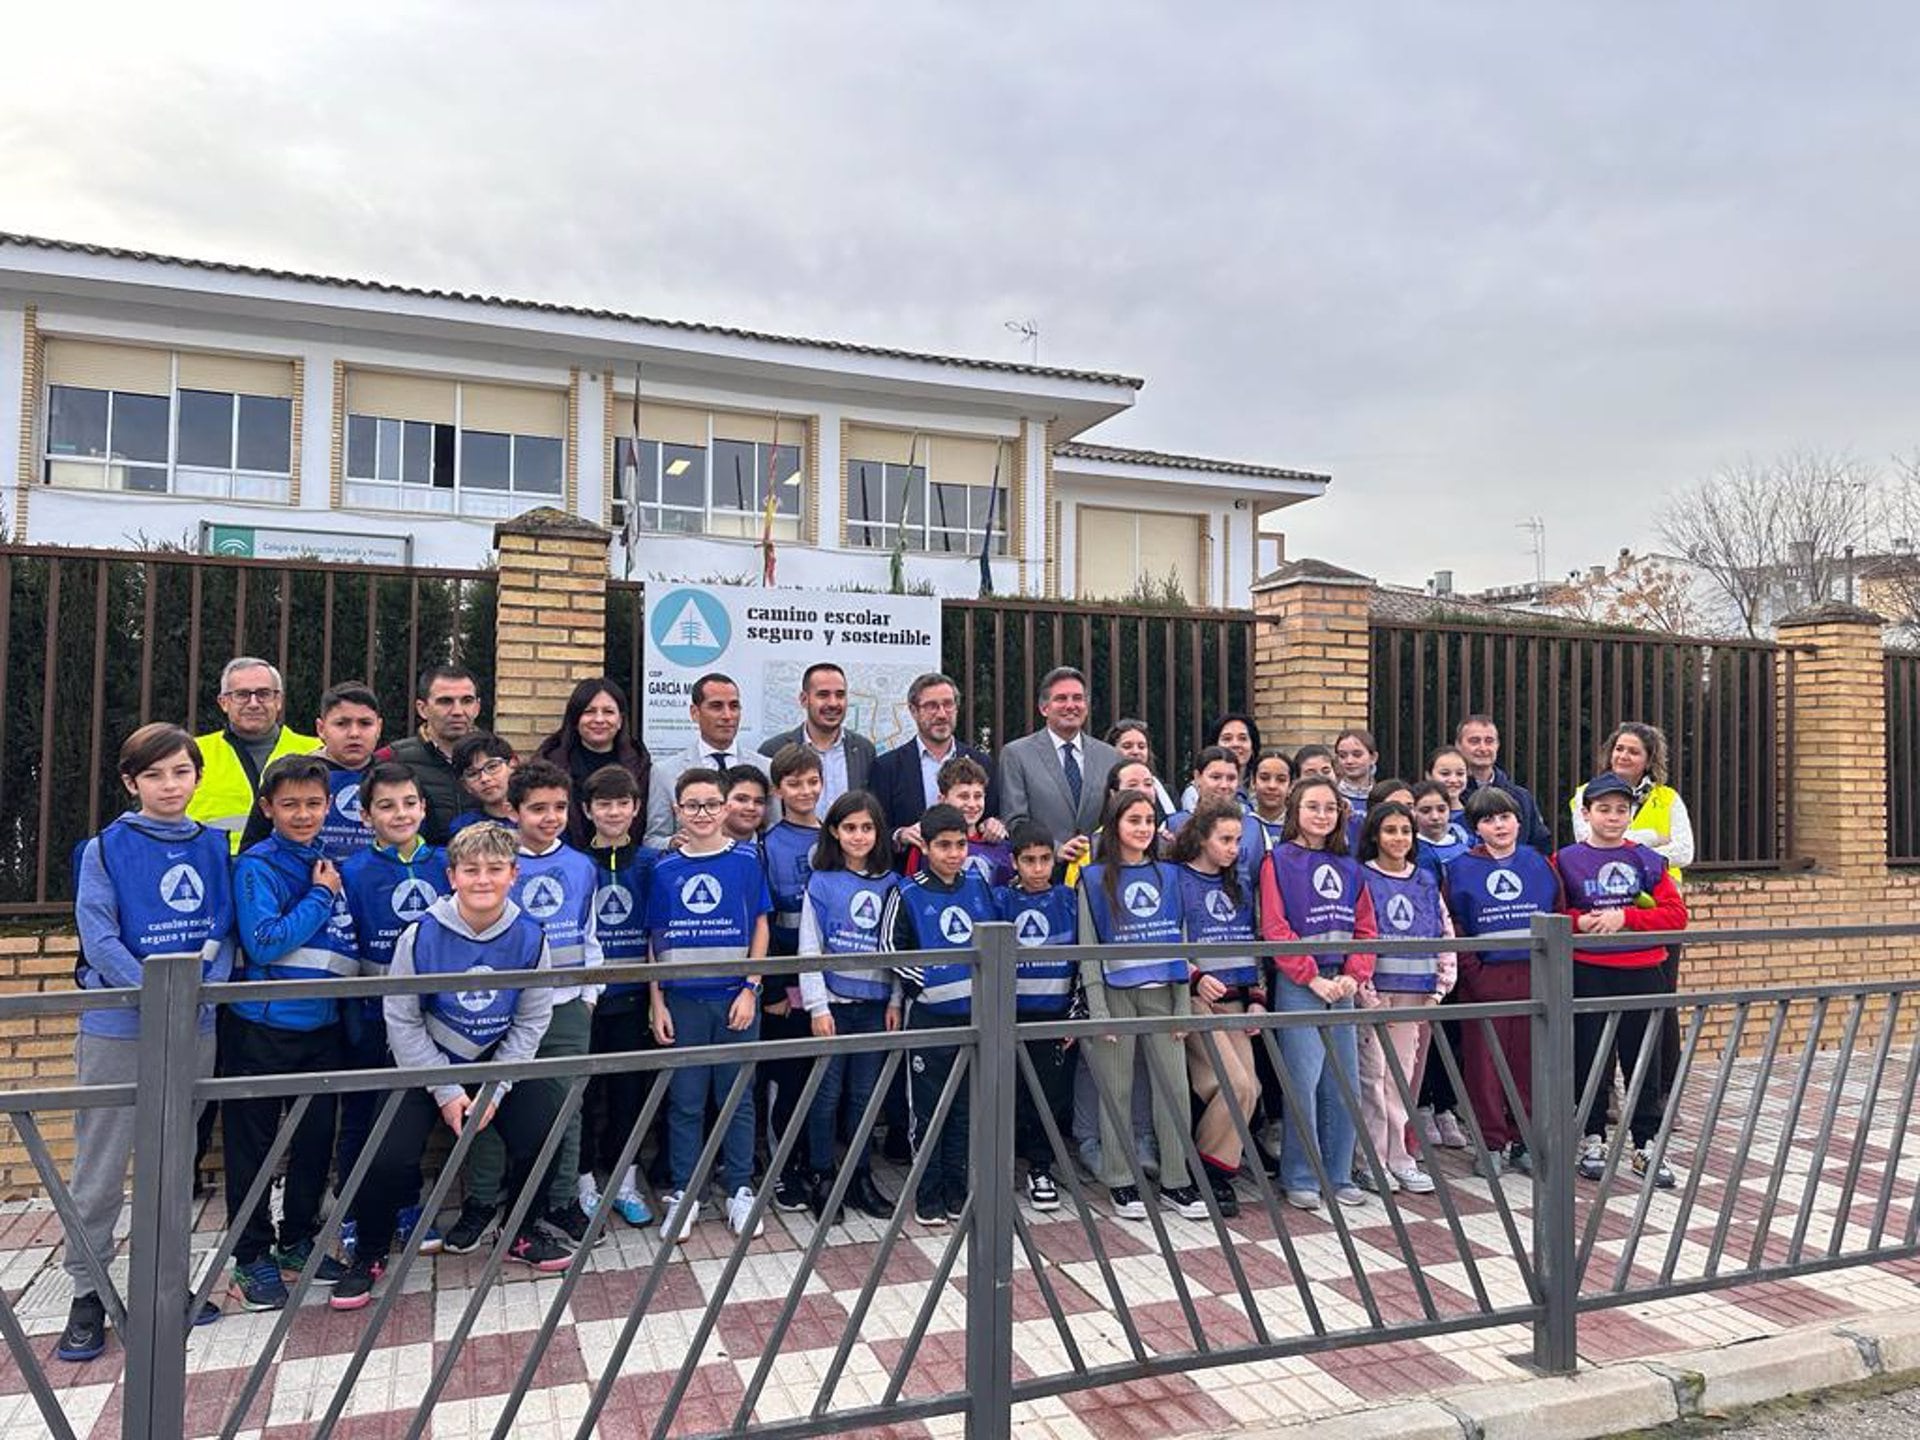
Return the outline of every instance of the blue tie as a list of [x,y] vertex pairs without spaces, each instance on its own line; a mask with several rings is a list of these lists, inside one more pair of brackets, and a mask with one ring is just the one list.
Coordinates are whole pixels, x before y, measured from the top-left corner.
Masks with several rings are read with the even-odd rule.
[[1064,773],[1073,801],[1076,814],[1081,804],[1083,792],[1083,778],[1082,771],[1071,743],[1063,743],[1061,747]]
[[723,771],[727,768],[726,756],[726,752],[711,752],[711,758],[715,769]]

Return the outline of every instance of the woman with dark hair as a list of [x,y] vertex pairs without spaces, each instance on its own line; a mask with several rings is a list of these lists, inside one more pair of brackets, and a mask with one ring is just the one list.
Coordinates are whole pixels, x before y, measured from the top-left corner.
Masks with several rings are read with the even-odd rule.
[[1121,718],[1109,727],[1103,738],[1119,752],[1123,759],[1144,764],[1153,772],[1152,791],[1158,808],[1163,816],[1172,814],[1177,808],[1170,794],[1158,778],[1156,758],[1152,746],[1152,732],[1146,721],[1133,718]]
[[[1202,749],[1215,746],[1225,749],[1238,763],[1241,773],[1240,797],[1244,809],[1250,800],[1247,794],[1253,761],[1261,748],[1260,732],[1253,716],[1240,712],[1227,712],[1213,720],[1203,740]],[[1181,797],[1181,810],[1192,811],[1200,797],[1196,786],[1189,784]]]
[[[580,680],[567,700],[560,726],[540,743],[535,755],[566,770],[572,780],[566,842],[584,851],[596,834],[586,808],[585,783],[595,771],[610,765],[618,765],[633,776],[642,796],[648,794],[651,758],[643,742],[627,733],[628,698],[622,686],[607,676]],[[637,843],[645,824],[644,808],[633,824],[632,840]]]

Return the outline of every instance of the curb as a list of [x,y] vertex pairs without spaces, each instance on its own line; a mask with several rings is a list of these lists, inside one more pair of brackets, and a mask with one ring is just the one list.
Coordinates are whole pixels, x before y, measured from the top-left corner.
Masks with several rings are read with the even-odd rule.
[[1681,1420],[1718,1417],[1791,1396],[1920,1372],[1920,1306],[1703,1350],[1587,1368],[1574,1375],[1483,1385],[1416,1400],[1230,1433],[1242,1440],[1397,1440],[1591,1440],[1654,1428]]

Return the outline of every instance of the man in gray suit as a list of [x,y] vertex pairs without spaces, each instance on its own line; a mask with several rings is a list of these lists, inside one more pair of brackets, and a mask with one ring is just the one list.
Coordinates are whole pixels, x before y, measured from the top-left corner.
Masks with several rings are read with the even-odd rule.
[[[763,757],[739,732],[742,710],[738,686],[729,676],[711,672],[696,679],[692,688],[690,714],[698,732],[692,744],[678,754],[655,758],[651,772],[645,844],[663,848],[678,830],[673,809],[675,785],[683,771],[704,766],[718,770],[745,763],[765,772],[768,768]],[[770,803],[769,816],[778,814]]]
[[867,789],[877,749],[869,738],[846,729],[847,685],[843,669],[833,662],[816,662],[804,672],[799,700],[806,716],[802,724],[769,738],[760,748],[761,755],[771,758],[788,744],[803,744],[814,750],[821,760],[823,784],[819,803],[821,815],[846,791]]
[[1120,758],[1114,748],[1083,732],[1088,710],[1086,679],[1076,668],[1060,667],[1048,672],[1039,685],[1039,710],[1045,721],[1045,728],[1003,746],[997,755],[1003,818],[1010,829],[1021,820],[1031,818],[1048,829],[1057,846],[1088,833],[1099,823],[1108,775]]

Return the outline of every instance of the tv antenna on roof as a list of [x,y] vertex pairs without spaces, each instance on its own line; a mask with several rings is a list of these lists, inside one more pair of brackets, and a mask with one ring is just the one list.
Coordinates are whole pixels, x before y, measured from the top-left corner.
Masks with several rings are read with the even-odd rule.
[[1547,578],[1545,536],[1546,527],[1544,520],[1536,515],[1517,523],[1516,527],[1529,532],[1535,571],[1535,583],[1543,587]]
[[1018,335],[1029,346],[1031,363],[1038,364],[1039,356],[1040,329],[1036,320],[1035,319],[1004,321],[1004,328]]

